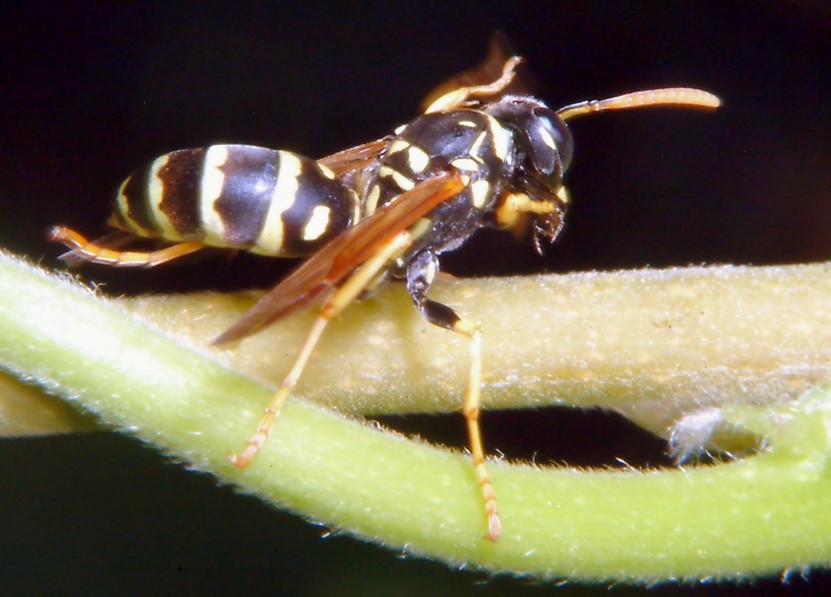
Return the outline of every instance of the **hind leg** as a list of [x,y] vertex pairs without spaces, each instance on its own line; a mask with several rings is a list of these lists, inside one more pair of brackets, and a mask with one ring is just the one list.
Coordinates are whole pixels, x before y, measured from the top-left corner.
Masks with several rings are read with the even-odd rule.
[[438,271],[438,259],[433,253],[423,252],[415,257],[410,263],[407,273],[407,289],[421,314],[431,323],[462,335],[470,340],[470,368],[463,402],[462,411],[466,419],[470,450],[474,469],[480,489],[488,526],[487,538],[495,542],[500,536],[502,531],[492,482],[487,468],[480,427],[482,361],[481,356],[481,335],[477,324],[471,320],[463,319],[450,307],[427,298],[427,293]]
[[71,249],[69,256],[76,257],[82,261],[119,267],[153,267],[193,253],[203,249],[204,245],[194,242],[183,242],[153,251],[123,251],[109,248],[103,244],[89,240],[73,230],[62,226],[55,226],[50,230],[48,237],[49,241],[62,243]]

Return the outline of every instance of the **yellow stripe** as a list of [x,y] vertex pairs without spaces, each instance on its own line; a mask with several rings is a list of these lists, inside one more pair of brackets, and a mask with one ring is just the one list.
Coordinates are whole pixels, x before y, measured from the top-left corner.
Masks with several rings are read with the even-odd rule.
[[226,175],[220,169],[227,161],[229,152],[226,146],[216,145],[208,148],[204,158],[204,166],[200,189],[200,211],[201,225],[204,235],[204,243],[219,246],[225,245],[224,223],[220,215],[215,208],[215,204],[221,195]]
[[293,205],[299,185],[298,178],[302,171],[302,162],[293,154],[286,151],[278,151],[279,169],[276,175],[276,182],[263,228],[257,240],[257,248],[265,254],[276,255],[282,253],[285,233],[281,215]]
[[493,137],[494,153],[499,160],[506,161],[511,145],[511,137],[508,131],[493,117],[486,113],[489,129]]
[[[127,225],[122,228],[129,232],[134,232],[142,236],[146,236],[154,231],[146,229],[129,216],[129,207],[127,198],[124,191],[132,176],[126,179],[121,185],[118,192],[116,206],[116,210],[121,217],[121,222]],[[116,221],[111,218],[110,222]],[[122,226],[117,226],[121,228]]]
[[367,195],[366,200],[364,206],[364,212],[366,216],[372,215],[376,210],[381,191],[380,187],[376,182],[372,187]]
[[150,168],[150,173],[148,183],[148,199],[153,217],[159,230],[165,239],[170,240],[182,240],[181,236],[161,209],[161,204],[165,198],[164,195],[164,186],[159,174],[169,161],[169,154],[160,157],[154,160]]

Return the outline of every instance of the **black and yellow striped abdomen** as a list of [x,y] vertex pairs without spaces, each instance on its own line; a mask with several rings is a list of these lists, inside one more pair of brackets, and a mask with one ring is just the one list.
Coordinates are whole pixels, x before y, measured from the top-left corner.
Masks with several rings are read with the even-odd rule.
[[245,145],[215,145],[205,148],[180,150],[165,154],[132,174],[120,187],[111,224],[139,236],[165,239],[173,242],[193,241],[212,246],[241,249],[272,256],[301,256],[310,254],[339,233],[353,225],[360,218],[359,199],[353,189],[337,181],[333,173],[313,160],[290,152]]

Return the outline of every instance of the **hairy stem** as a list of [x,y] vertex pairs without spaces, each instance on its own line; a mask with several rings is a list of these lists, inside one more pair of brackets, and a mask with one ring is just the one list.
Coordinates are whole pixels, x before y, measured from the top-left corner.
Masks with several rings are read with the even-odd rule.
[[[213,358],[125,314],[122,308],[6,256],[0,262],[0,366],[94,413],[108,424],[123,428],[173,454],[284,507],[375,541],[448,561],[549,578],[637,580],[747,576],[830,562],[831,550],[831,484],[826,463],[829,440],[829,396],[820,390],[773,408],[744,400],[730,401],[729,420],[770,436],[770,448],[758,456],[718,466],[662,471],[582,471],[492,463],[492,473],[501,508],[505,536],[495,544],[483,540],[484,522],[472,467],[464,456],[384,433],[297,399],[289,402],[266,449],[247,470],[235,469],[227,460],[228,451],[237,449],[255,424],[272,391],[265,384],[219,364]],[[555,403],[564,401],[566,393],[619,359],[608,347],[574,357],[565,363],[551,352],[562,342],[576,349],[568,332],[553,331],[536,309],[549,302],[562,314],[612,283],[586,276],[582,285],[544,291],[548,300],[525,299],[526,289],[544,282],[513,280],[512,290],[493,306],[497,320],[508,302],[518,315],[509,321],[531,320],[532,337],[490,332],[485,289],[489,282],[459,284],[460,301],[481,306],[483,312],[464,311],[480,321],[494,353],[485,353],[486,391],[502,397],[531,394],[536,405],[546,391],[556,390]],[[805,344],[827,332],[821,320],[827,312],[806,311],[809,300],[786,286],[800,286],[792,271],[781,267],[781,276],[772,269],[749,284],[799,303],[785,332],[766,331],[773,355],[761,358],[779,366],[793,357],[786,343]],[[426,351],[415,338],[433,333],[405,315],[402,352],[388,354],[397,370],[411,366],[439,367],[431,337]],[[659,366],[668,348],[656,349],[645,338],[635,337],[629,351],[652,384],[662,383]],[[686,280],[680,271],[663,291],[678,300],[708,303],[708,295],[696,293],[702,273],[692,269]],[[502,390],[500,361],[515,359],[509,347],[527,342],[536,358],[517,364],[519,389]],[[803,285],[815,286],[814,308],[828,293],[828,274],[822,266],[806,266]],[[584,325],[584,349],[619,335],[619,325]],[[426,392],[427,396],[459,395],[461,373],[453,373]],[[317,363],[325,362],[355,321],[344,316],[342,331],[336,332]],[[666,333],[684,325],[652,314],[646,320]],[[725,346],[718,357],[701,347],[699,358],[732,363],[736,356]],[[384,342],[389,328],[363,330],[361,342]],[[364,380],[360,375],[343,384],[342,394],[362,392]],[[451,337],[443,358],[465,368]],[[817,368],[812,347],[804,352],[801,374]],[[405,304],[385,295],[378,300],[396,316]],[[281,353],[291,351],[271,348],[264,356],[275,356],[273,367],[282,367]],[[565,375],[565,384],[544,372],[546,363]],[[778,307],[762,312],[777,327]],[[611,393],[600,402],[608,406],[619,392],[610,381]],[[708,309],[698,309],[692,317],[707,322]],[[739,341],[748,358],[756,353],[746,341]],[[312,370],[324,385],[336,378]],[[638,376],[620,368],[618,377]],[[614,322],[620,313],[601,313]],[[369,394],[383,393],[369,383]],[[756,324],[746,323],[750,335]]]

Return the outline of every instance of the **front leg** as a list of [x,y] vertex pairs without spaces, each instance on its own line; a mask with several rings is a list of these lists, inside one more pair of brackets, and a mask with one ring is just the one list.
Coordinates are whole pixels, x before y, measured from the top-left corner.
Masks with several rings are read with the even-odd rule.
[[469,375],[462,410],[466,419],[471,453],[474,468],[480,488],[488,524],[488,539],[495,541],[501,534],[501,525],[497,510],[495,495],[486,465],[479,422],[481,399],[481,340],[478,325],[471,320],[463,319],[450,307],[427,298],[427,294],[440,267],[436,255],[428,250],[415,255],[409,262],[407,272],[407,289],[420,313],[432,324],[448,329],[469,338],[471,355]]

